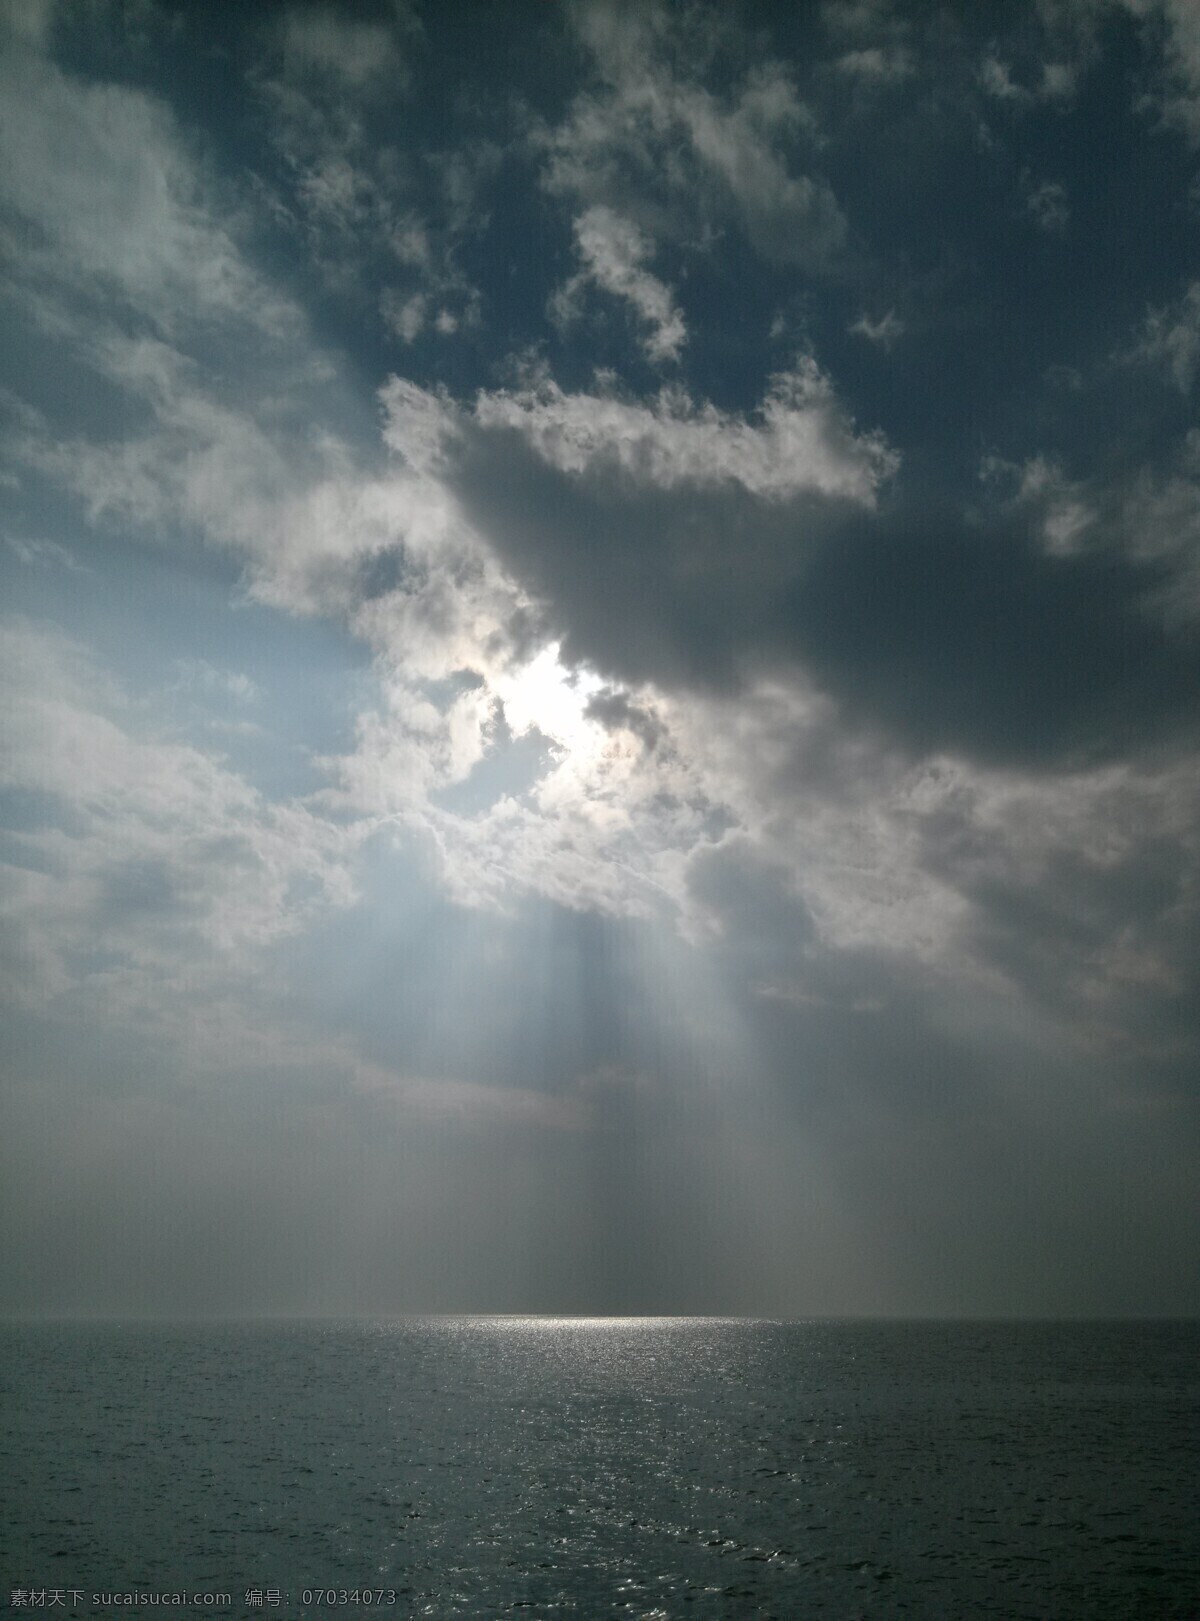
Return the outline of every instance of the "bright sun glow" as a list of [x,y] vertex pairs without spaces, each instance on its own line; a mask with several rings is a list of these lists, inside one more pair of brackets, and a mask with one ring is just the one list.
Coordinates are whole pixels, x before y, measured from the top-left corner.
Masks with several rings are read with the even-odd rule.
[[566,670],[559,661],[560,643],[551,643],[529,663],[512,675],[495,680],[495,688],[504,703],[505,715],[512,732],[517,736],[533,727],[574,752],[589,744],[602,729],[585,715],[588,699],[603,686],[602,680],[591,672]]

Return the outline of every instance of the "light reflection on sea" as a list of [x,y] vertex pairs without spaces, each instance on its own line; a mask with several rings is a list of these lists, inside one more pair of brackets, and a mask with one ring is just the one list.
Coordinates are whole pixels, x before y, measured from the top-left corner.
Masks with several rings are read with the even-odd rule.
[[790,1323],[735,1319],[460,1317],[321,1324],[8,1326],[4,1331],[3,1578],[11,1588],[227,1588],[241,1614],[247,1588],[281,1590],[280,1615],[305,1613],[304,1589],[394,1590],[396,1615],[713,1615],[1116,1616],[1192,1614],[1200,1602],[1200,1540],[1196,1527],[1200,1324]]

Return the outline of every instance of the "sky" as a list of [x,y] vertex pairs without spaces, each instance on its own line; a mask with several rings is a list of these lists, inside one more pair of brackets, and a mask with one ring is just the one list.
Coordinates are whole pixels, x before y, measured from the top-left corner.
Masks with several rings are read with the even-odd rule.
[[11,1314],[296,1315],[462,1311],[812,1315],[1183,1315],[1200,1311],[1200,425],[1200,10],[1188,0],[765,4],[363,3],[7,0],[0,25],[0,227],[5,255],[0,373],[1,1310]]

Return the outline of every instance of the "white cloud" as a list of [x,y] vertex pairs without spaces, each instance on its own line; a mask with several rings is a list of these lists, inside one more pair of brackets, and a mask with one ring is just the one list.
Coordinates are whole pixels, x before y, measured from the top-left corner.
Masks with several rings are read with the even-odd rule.
[[0,630],[0,669],[7,698],[2,714],[4,787],[37,795],[54,807],[43,824],[13,837],[17,854],[3,870],[8,918],[17,936],[37,941],[35,973],[12,989],[35,1002],[63,992],[101,1003],[110,1019],[133,1009],[158,1019],[172,989],[188,1001],[204,983],[239,985],[256,969],[262,947],[307,927],[322,910],[354,899],[351,861],[361,834],[322,819],[301,803],[270,803],[218,759],[193,746],[154,735],[137,709],[82,648],[60,634],[24,620],[8,620]]
[[[651,6],[634,13],[596,4],[570,13],[593,59],[602,86],[577,96],[564,123],[538,137],[546,156],[545,183],[551,191],[593,206],[605,206],[658,239],[691,244],[730,221],[740,225],[757,251],[770,261],[814,268],[826,264],[845,242],[846,223],[826,182],[793,170],[793,150],[811,136],[812,119],[785,70],[773,62],[758,66],[729,93],[716,95],[701,83],[715,41],[703,31],[691,39],[676,27],[673,15]],[[715,14],[704,25],[720,31]]]
[[86,357],[104,378],[119,385],[144,419],[142,427],[113,441],[98,436],[56,440],[43,429],[28,428],[14,443],[22,460],[78,496],[93,524],[133,523],[161,545],[191,531],[244,561],[247,588],[262,600],[299,613],[344,613],[360,601],[357,572],[371,559],[402,543],[418,555],[437,544],[447,522],[444,497],[426,479],[396,466],[384,468],[377,447],[354,447],[326,425],[344,409],[340,380],[326,377],[320,355],[286,348],[261,355],[258,375],[209,376],[187,356],[159,342],[107,333],[91,344]]
[[46,286],[64,286],[91,297],[99,288],[127,303],[130,312],[166,333],[197,320],[245,321],[274,334],[294,331],[298,321],[296,309],[253,272],[218,215],[168,111],[150,95],[123,86],[77,83],[32,50],[5,52],[0,70],[0,199],[26,222],[18,239],[9,235],[20,283],[40,299]]
[[[269,802],[216,756],[156,732],[146,700],[130,698],[83,647],[48,627],[13,618],[0,622],[0,674],[7,700],[0,712],[0,787],[30,798],[39,806],[37,823],[6,833],[7,859],[0,863],[0,919],[4,927],[3,1001],[85,1034],[90,1049],[114,1043],[127,1055],[152,1053],[162,1071],[178,1080],[244,1078],[253,1071],[299,1078],[315,1074],[344,1100],[346,1086],[404,1115],[472,1122],[503,1118],[554,1128],[581,1129],[589,1116],[578,1104],[519,1087],[488,1087],[447,1076],[430,1079],[364,1056],[353,1039],[318,1023],[308,1027],[276,971],[277,948],[358,900],[357,861],[376,820],[322,814],[319,799]],[[246,678],[193,660],[182,672],[188,684],[224,688],[241,700],[251,695]],[[367,739],[372,769],[387,770],[387,754]]]
[[[442,709],[416,691],[412,681],[419,671],[400,663],[387,683],[384,708],[359,715],[356,726],[356,747],[352,754],[325,762],[338,780],[338,791],[324,796],[327,802],[352,808],[355,813],[385,818],[410,812],[419,820],[429,793],[461,782],[483,756],[493,704],[491,693],[481,686],[462,695]],[[392,624],[390,640],[398,641],[399,625]]]
[[[378,651],[388,696],[382,707],[361,717],[353,753],[326,763],[338,784],[329,801],[357,815],[391,818],[427,842],[452,893],[469,904],[501,904],[513,891],[534,890],[571,906],[644,913],[683,905],[683,858],[742,814],[729,800],[731,775],[703,741],[713,722],[705,709],[647,686],[592,709],[597,680],[584,668],[564,669],[547,631],[536,629],[542,613],[493,555],[486,508],[468,520],[455,495],[459,439],[516,431],[547,465],[575,476],[612,477],[652,493],[739,489],[770,507],[812,492],[869,505],[897,460],[877,436],[855,434],[816,364],[806,359],[774,381],[756,418],[736,417],[669,389],[649,403],[565,392],[543,376],[522,390],[483,393],[466,409],[396,379],[384,392],[386,439],[411,468],[416,501],[441,514],[421,547],[404,542],[415,563],[401,588],[358,605],[351,621]],[[469,816],[440,808],[435,797],[496,752],[499,713],[516,736],[535,728],[554,746],[531,783]],[[477,684],[449,700],[431,700],[420,683],[471,670]],[[524,646],[514,625],[531,626]]]
[[1018,465],[995,455],[984,458],[979,472],[985,481],[1008,486],[1007,502],[1011,508],[1032,514],[1038,520],[1043,545],[1048,555],[1065,557],[1079,553],[1098,515],[1083,484],[1068,478],[1059,462],[1045,456],[1035,456]]
[[1035,457],[1026,462],[1022,469],[1019,496],[1024,503],[1040,507],[1042,513],[1043,533],[1047,551],[1052,555],[1065,556],[1076,552],[1094,516],[1082,495],[1082,487],[1066,478],[1059,464],[1041,457]]
[[687,337],[684,319],[669,288],[643,266],[654,250],[639,228],[606,207],[598,205],[587,210],[574,224],[577,247],[586,268],[555,296],[554,307],[561,316],[570,314],[579,290],[588,279],[608,294],[626,299],[650,330],[643,341],[647,355],[653,362],[676,361]]
[[405,299],[396,296],[393,290],[389,289],[384,292],[381,308],[384,318],[391,329],[407,344],[411,344],[420,336],[426,325],[429,300],[425,293],[418,292]]
[[765,500],[783,500],[807,490],[873,504],[878,485],[894,471],[898,461],[877,433],[856,435],[839,406],[830,383],[811,358],[801,357],[793,370],[773,377],[756,421],[722,411],[710,404],[696,405],[683,390],[665,390],[649,405],[584,394],[566,394],[552,381],[527,391],[480,394],[474,412],[482,426],[515,428],[549,464],[571,473],[606,466],[636,482],[665,489],[736,484]]

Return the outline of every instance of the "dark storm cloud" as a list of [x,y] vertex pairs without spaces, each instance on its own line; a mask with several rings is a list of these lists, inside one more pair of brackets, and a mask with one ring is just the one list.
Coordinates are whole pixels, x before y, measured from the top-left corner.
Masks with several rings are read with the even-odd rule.
[[770,504],[735,486],[716,490],[655,490],[617,476],[572,474],[547,465],[514,430],[471,431],[451,476],[455,490],[499,556],[546,603],[548,616],[563,637],[566,658],[586,661],[626,682],[657,681],[667,686],[730,689],[737,685],[740,662],[779,639],[778,603],[781,589],[794,581],[815,533],[845,520],[845,503],[813,493],[788,504]]
[[667,734],[663,722],[650,710],[631,702],[625,694],[611,689],[605,689],[589,699],[585,709],[586,716],[599,720],[608,729],[626,729],[639,737],[647,750],[655,750]]
[[622,681],[730,692],[771,665],[799,665],[839,702],[846,719],[868,725],[917,754],[947,750],[984,763],[1075,768],[1122,756],[1194,728],[1200,676],[1200,642],[1167,629],[1149,602],[1171,576],[1165,565],[1113,555],[1050,556],[1029,523],[989,521],[958,511],[863,513],[854,503],[811,492],[774,502],[739,487],[654,489],[610,470],[568,472],[549,465],[512,430],[472,431],[451,475],[454,487],[498,554],[546,604],[570,660],[585,660]]
[[916,750],[948,750],[982,762],[1072,769],[1137,752],[1171,734],[1195,733],[1200,647],[1194,638],[1173,636],[1149,609],[1147,600],[1163,581],[1160,569],[1111,557],[1050,557],[1026,530],[972,523],[952,512],[893,521],[861,521],[820,547],[791,598],[787,620],[797,654],[851,713],[866,717]]

